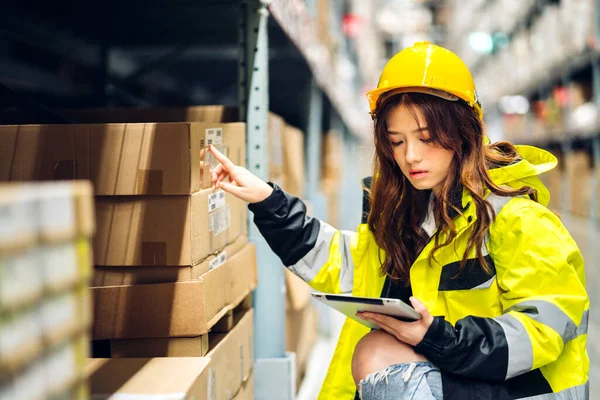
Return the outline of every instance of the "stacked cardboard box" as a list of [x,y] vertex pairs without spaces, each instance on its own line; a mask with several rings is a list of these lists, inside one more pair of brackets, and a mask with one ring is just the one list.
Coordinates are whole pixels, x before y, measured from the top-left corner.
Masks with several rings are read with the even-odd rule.
[[335,227],[340,227],[340,195],[342,179],[343,157],[343,151],[344,145],[342,136],[340,131],[335,130],[331,130],[324,136],[323,149],[322,176],[321,189],[328,199],[328,222]]
[[590,185],[593,173],[590,154],[586,151],[577,150],[566,154],[565,159],[565,173],[567,174],[569,186],[565,189],[570,191],[570,202],[568,210],[572,214],[585,217],[589,217],[591,208],[590,209],[591,196]]
[[51,399],[58,398],[87,399],[87,392],[84,371],[88,348],[91,313],[90,297],[87,288],[91,274],[91,238],[94,231],[93,196],[91,185],[87,182],[62,182],[35,184],[0,184],[0,399]]
[[[97,221],[98,227],[94,242],[94,274],[91,292],[94,300],[93,339],[108,341],[115,350],[114,356],[131,356],[129,349],[137,349],[136,357],[186,356],[210,356],[213,360],[208,368],[214,376],[214,398],[223,399],[236,395],[249,378],[252,367],[252,312],[240,307],[257,284],[255,248],[247,240],[247,215],[245,203],[222,191],[211,189],[210,170],[218,163],[207,150],[207,145],[214,145],[239,165],[245,165],[245,125],[241,123],[196,122],[152,123],[120,122],[79,125],[37,125],[0,127],[1,150],[11,157],[10,166],[0,171],[0,179],[9,180],[47,179],[85,177],[92,180],[96,191]],[[232,378],[229,363],[234,363],[236,355],[245,375]],[[111,121],[111,115],[86,116],[89,122]],[[118,120],[136,120],[139,116],[124,111]],[[232,330],[229,335],[218,335],[223,330]],[[247,352],[240,356],[242,342]],[[243,331],[237,337],[233,334],[236,329]]]
[[296,353],[296,359],[297,387],[300,387],[308,365],[309,356],[317,339],[318,333],[318,318],[317,311],[311,300],[311,289],[307,284],[294,274],[286,270],[285,276],[286,284],[286,351]]
[[558,152],[553,152],[553,154],[558,160],[558,166],[546,173],[541,175],[540,178],[544,184],[550,191],[550,201],[549,208],[556,212],[561,213],[562,207],[562,192],[563,188],[562,185],[563,169],[564,169],[562,153]]
[[[218,388],[213,369],[214,361],[207,357],[173,357],[166,358],[90,359],[87,368],[90,384],[90,391],[94,399],[108,398],[111,394],[116,398],[145,398],[168,399],[174,398],[189,399],[206,399],[211,400],[223,397],[216,395]],[[241,386],[235,397],[228,397],[234,400],[246,400],[254,398],[254,379],[251,373]],[[165,379],[165,371],[168,371],[169,379]]]

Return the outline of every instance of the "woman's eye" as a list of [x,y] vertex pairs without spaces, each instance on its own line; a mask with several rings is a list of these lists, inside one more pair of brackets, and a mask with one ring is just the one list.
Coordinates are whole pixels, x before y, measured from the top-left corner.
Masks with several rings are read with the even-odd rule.
[[424,139],[419,139],[424,143],[432,143],[432,139],[430,138],[422,138]]
[[404,141],[401,141],[397,142],[391,142],[392,146],[395,147],[396,147],[402,144],[403,142]]

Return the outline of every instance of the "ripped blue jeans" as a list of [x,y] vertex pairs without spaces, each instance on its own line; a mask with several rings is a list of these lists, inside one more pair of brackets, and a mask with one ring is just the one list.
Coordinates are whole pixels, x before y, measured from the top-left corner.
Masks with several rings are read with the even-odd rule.
[[443,400],[442,381],[440,370],[429,362],[415,362],[392,365],[387,367],[380,371],[368,375],[365,379],[360,382],[359,391],[360,400]]

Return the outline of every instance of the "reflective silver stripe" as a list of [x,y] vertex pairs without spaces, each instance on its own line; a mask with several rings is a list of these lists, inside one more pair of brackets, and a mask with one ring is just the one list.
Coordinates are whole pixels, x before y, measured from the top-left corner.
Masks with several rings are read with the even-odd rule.
[[[305,256],[294,265],[290,266],[289,269],[305,281],[310,282],[315,278],[321,269],[327,262],[329,258],[331,242],[333,238],[338,231],[330,225],[320,220],[320,226],[318,236],[314,246]],[[354,267],[351,251],[351,242],[352,238],[355,233],[350,231],[339,231],[340,237],[339,245],[341,254],[342,265],[340,267],[340,291],[343,293],[351,292],[353,287]]]
[[353,288],[354,266],[351,250],[351,242],[352,238],[355,233],[350,231],[340,231],[340,248],[342,259],[342,264],[340,274],[340,291],[343,293],[351,292]]
[[318,236],[314,246],[304,257],[295,264],[288,267],[291,271],[307,282],[311,282],[317,275],[323,265],[325,265],[329,258],[330,243],[337,230],[330,225],[320,220],[320,226]]
[[564,343],[566,343],[575,337],[577,326],[558,306],[549,302],[538,300],[529,300],[517,304],[505,311],[507,312],[516,311],[525,314],[530,318],[539,322],[551,328],[560,335]]
[[530,397],[520,398],[519,400],[589,400],[589,381],[583,384],[569,388],[557,393],[545,394]]
[[573,338],[574,339],[582,335],[587,334],[588,328],[589,314],[589,310],[585,310],[583,314],[582,319],[577,329]]
[[501,209],[511,200],[516,197],[508,196],[510,197],[495,195],[497,194],[490,194],[484,199],[487,201],[491,204],[495,212],[496,216],[500,213]]
[[490,288],[494,282],[496,278],[496,275],[495,275],[492,277],[487,281],[469,290],[485,289]]
[[518,375],[522,374],[531,370],[533,366],[533,352],[531,340],[524,326],[515,318],[507,313],[493,319],[499,323],[504,331],[508,347],[508,363],[506,379],[509,379]]

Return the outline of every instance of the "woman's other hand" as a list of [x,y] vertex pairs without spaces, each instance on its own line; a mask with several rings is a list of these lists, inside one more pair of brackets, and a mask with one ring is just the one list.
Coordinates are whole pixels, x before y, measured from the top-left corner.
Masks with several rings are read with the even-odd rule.
[[415,310],[421,314],[421,319],[413,322],[405,322],[389,316],[381,314],[369,312],[358,313],[357,316],[362,319],[370,322],[378,326],[401,341],[414,347],[422,341],[426,333],[433,321],[433,317],[422,303],[412,296],[410,300]]
[[211,145],[208,149],[220,163],[216,168],[211,171],[211,179],[216,188],[221,189],[249,203],[258,203],[268,198],[273,191],[273,188],[245,168],[236,165],[228,158]]

